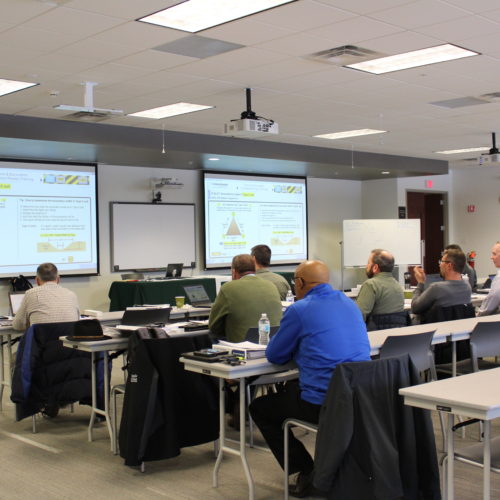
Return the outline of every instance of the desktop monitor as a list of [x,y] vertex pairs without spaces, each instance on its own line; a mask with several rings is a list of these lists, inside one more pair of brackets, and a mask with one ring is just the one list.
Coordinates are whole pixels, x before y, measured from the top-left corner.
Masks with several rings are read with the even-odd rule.
[[183,264],[184,263],[176,263],[174,264],[168,264],[167,268],[166,269],[166,273],[165,277],[168,278],[180,278],[182,274]]

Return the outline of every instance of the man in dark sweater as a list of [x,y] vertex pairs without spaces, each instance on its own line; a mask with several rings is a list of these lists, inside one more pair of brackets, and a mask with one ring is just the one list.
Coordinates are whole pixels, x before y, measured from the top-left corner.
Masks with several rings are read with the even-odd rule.
[[446,307],[461,304],[467,304],[471,302],[471,288],[469,284],[463,280],[461,275],[465,262],[465,255],[461,250],[449,249],[443,255],[439,262],[440,273],[444,280],[437,282],[431,284],[428,288],[424,290],[424,286],[426,275],[422,267],[419,266],[414,268],[415,277],[418,283],[412,299],[411,309],[414,314],[425,315],[433,306]]

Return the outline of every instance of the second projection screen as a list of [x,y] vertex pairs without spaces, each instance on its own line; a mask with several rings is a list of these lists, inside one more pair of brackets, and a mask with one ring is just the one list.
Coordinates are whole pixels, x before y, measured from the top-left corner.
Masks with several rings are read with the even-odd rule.
[[299,262],[307,258],[307,198],[305,178],[272,177],[206,172],[204,176],[205,230],[205,260],[206,268],[217,268],[230,266],[233,256],[242,253],[250,253],[251,248],[258,244],[267,244],[272,250],[272,264],[291,264]]

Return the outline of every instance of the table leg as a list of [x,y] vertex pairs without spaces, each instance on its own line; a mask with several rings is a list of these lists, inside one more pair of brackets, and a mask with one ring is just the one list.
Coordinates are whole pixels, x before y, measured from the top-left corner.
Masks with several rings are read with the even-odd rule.
[[452,376],[455,377],[456,377],[457,373],[457,358],[456,341],[452,341]]
[[246,455],[246,400],[245,402],[246,387],[245,378],[241,378],[239,382],[239,393],[240,415],[240,453],[241,459],[247,480],[249,491],[249,499],[253,500],[255,496],[254,489],[254,484],[250,469]]
[[449,412],[447,420],[448,425],[447,434],[447,456],[448,460],[447,465],[447,491],[446,500],[454,500],[454,437],[453,433],[454,419],[454,415]]
[[111,451],[113,451],[113,430],[111,424],[111,419],[109,411],[110,384],[109,367],[109,358],[108,351],[104,351],[103,361],[104,365],[103,367],[104,373],[104,388],[103,386],[104,394],[104,412],[97,410],[105,417],[111,444]]
[[218,486],[218,471],[220,467],[222,461],[225,444],[225,410],[224,379],[220,378],[218,379],[219,387],[219,448],[217,457],[213,473],[213,486],[216,487]]
[[491,446],[490,440],[491,422],[487,420],[483,422],[484,441],[483,446],[483,466],[484,464],[483,473],[483,500],[490,500],[490,479],[491,471],[490,473],[491,463]]
[[[4,352],[3,337],[0,337],[0,341],[2,341],[2,345],[0,347],[0,410],[1,412],[3,408],[2,406],[3,394],[5,382],[4,375]],[[8,340],[9,342],[10,344],[10,340]]]
[[92,434],[96,413],[97,404],[96,375],[96,371],[97,369],[95,352],[91,352],[91,379],[92,401],[92,406],[90,419],[88,429],[88,441],[91,442],[93,437]]

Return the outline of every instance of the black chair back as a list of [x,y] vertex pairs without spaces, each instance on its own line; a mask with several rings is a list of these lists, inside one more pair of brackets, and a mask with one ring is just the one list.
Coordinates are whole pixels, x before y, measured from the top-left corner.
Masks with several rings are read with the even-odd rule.
[[414,365],[420,373],[429,370],[434,374],[434,362],[431,348],[432,340],[436,330],[416,334],[402,335],[393,335],[388,337],[380,349],[380,359],[403,355],[408,353]]
[[409,314],[406,310],[402,312],[399,312],[387,314],[372,314],[368,316],[366,322],[368,331],[380,330],[385,329],[405,327],[411,325],[411,322]]

